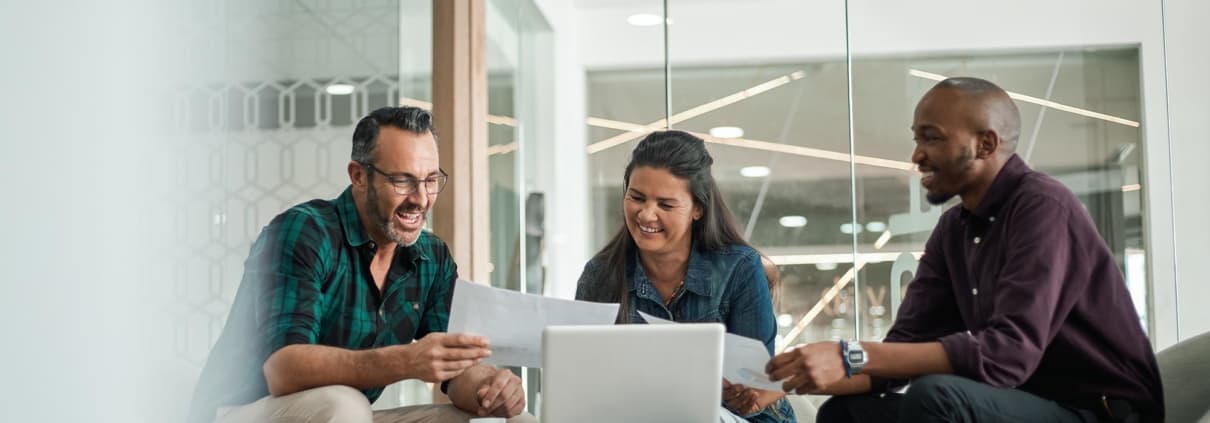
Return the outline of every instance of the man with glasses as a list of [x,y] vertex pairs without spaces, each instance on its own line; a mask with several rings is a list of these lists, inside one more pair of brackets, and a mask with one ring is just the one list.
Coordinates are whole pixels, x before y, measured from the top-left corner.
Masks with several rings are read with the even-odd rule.
[[[352,157],[346,168],[352,184],[335,200],[315,200],[293,207],[272,220],[253,244],[229,319],[206,364],[196,389],[190,415],[190,422],[464,422],[475,416],[512,417],[511,422],[533,420],[522,412],[526,401],[519,378],[510,371],[478,363],[490,354],[487,338],[445,333],[457,269],[445,243],[423,228],[426,214],[449,178],[439,167],[438,150],[430,113],[415,107],[385,107],[359,121],[353,135]],[[424,405],[372,412],[370,406],[386,385],[409,378],[440,384],[454,405]]]

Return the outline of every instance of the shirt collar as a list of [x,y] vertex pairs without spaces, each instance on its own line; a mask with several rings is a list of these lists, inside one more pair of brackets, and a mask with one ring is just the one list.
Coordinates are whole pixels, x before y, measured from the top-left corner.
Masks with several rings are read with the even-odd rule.
[[998,173],[993,182],[973,212],[969,212],[963,207],[963,216],[972,215],[985,219],[995,216],[1001,207],[1016,190],[1022,178],[1032,170],[1018,155],[1013,154]]
[[[338,211],[346,241],[350,246],[361,247],[371,241],[359,216],[350,185],[342,193],[334,202]],[[431,259],[427,253],[429,240],[427,231],[421,231],[419,238],[413,245],[408,247],[396,246],[396,254],[401,254],[409,262],[413,262],[418,259],[423,260]]]
[[350,185],[342,193],[335,201],[336,207],[338,211],[347,243],[352,246],[357,247],[364,245],[370,241],[359,216]]
[[[686,290],[702,296],[711,296],[711,290],[709,278],[710,272],[710,262],[695,248],[691,247],[688,266],[684,281],[684,285]],[[637,249],[633,255],[634,268],[632,275],[632,282],[630,286],[630,291],[637,291],[641,293],[647,290],[654,294],[656,292],[653,285],[645,273]]]
[[403,247],[401,246],[397,247],[397,254],[402,254],[408,261],[413,262],[417,260],[422,260],[426,261],[430,260],[429,249],[429,236],[432,236],[427,230],[422,230],[419,235],[416,242],[412,246]]

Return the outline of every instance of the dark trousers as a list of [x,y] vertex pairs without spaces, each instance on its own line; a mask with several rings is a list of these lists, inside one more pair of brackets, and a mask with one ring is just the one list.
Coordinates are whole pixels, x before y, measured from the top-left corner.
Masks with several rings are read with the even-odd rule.
[[949,375],[932,375],[914,379],[907,393],[878,395],[871,394],[833,397],[823,404],[818,412],[816,421],[820,423],[881,422],[902,422],[906,423],[927,422],[1069,422],[1073,423],[1096,422],[1098,417],[1088,411],[1073,409],[1020,390],[997,388],[961,377]]

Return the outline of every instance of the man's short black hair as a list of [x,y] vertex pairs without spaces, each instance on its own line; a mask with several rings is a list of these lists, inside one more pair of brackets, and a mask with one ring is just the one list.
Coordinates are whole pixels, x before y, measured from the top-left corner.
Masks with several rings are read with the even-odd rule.
[[944,88],[953,89],[980,103],[988,125],[993,129],[1003,141],[1004,151],[1014,152],[1020,135],[1020,112],[1008,93],[999,86],[992,82],[984,79],[972,77],[951,77],[937,83],[934,88]]

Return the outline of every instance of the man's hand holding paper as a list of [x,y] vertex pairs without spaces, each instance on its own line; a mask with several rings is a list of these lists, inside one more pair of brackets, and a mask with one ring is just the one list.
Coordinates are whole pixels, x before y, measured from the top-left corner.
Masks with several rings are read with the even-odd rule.
[[606,304],[566,300],[522,293],[459,280],[456,284],[451,305],[448,332],[473,334],[488,337],[491,347],[491,356],[484,359],[484,363],[496,365],[534,367],[541,367],[541,341],[543,329],[547,326],[558,325],[612,325],[617,317],[618,304]]

